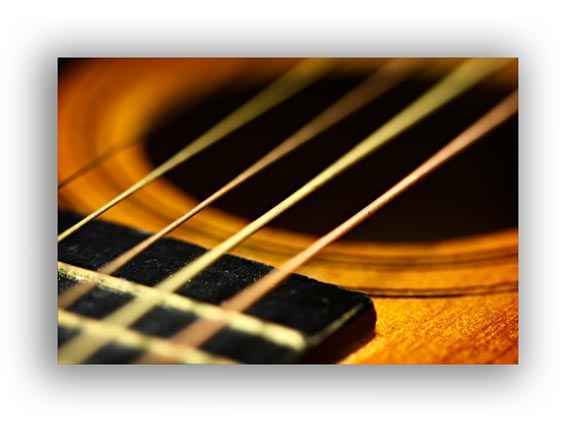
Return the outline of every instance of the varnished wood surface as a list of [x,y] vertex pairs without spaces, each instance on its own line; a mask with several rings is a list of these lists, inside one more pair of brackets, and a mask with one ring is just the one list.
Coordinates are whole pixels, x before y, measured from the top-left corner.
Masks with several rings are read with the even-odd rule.
[[436,364],[516,363],[518,358],[518,294],[513,292],[500,294],[470,296],[453,298],[373,298],[378,317],[375,338],[363,348],[344,359],[342,363]]
[[[494,233],[434,242],[391,244],[371,242],[341,242],[332,246],[299,272],[323,281],[371,293],[378,315],[375,339],[345,359],[342,363],[516,363],[518,359],[518,324],[517,261],[518,235],[516,228]],[[252,80],[282,70],[292,59],[267,61],[242,59],[196,60],[115,59],[88,61],[59,82],[59,179],[68,176],[99,153],[115,145],[134,142],[142,138],[157,115],[186,95],[203,96],[213,84],[221,84],[242,72]],[[134,144],[59,192],[59,205],[86,214],[93,211],[139,179],[152,168],[140,142]],[[197,201],[166,180],[160,179],[105,214],[105,219],[152,231],[158,230],[193,207]],[[277,266],[312,242],[312,236],[266,227],[231,253]],[[207,247],[214,246],[245,225],[246,220],[211,207],[171,235]],[[350,61],[350,69],[363,65],[364,61]],[[437,61],[430,68],[431,78],[439,69]],[[494,81],[506,80],[505,71]],[[155,204],[154,211],[140,204]]]

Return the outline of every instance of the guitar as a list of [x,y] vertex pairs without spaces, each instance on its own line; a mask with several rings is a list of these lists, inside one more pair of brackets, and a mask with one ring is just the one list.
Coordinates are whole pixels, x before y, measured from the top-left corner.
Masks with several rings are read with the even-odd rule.
[[[351,347],[338,344],[346,354],[335,354],[337,363],[518,363],[518,339],[517,120],[513,117],[345,236],[298,269],[299,274],[369,296],[377,317],[371,337],[358,328],[359,342],[354,342],[354,329],[346,335]],[[138,181],[299,62],[295,59],[237,59],[83,59],[62,64],[59,82],[59,208],[86,216]],[[426,159],[517,87],[517,64],[514,60],[438,109],[235,247],[232,254],[276,268],[361,208]],[[154,233],[181,216],[384,64],[384,59],[336,59],[316,81],[167,173],[102,214],[101,220]],[[422,94],[464,60],[459,59],[419,59],[405,79],[202,211],[168,236],[211,250],[295,190]]]

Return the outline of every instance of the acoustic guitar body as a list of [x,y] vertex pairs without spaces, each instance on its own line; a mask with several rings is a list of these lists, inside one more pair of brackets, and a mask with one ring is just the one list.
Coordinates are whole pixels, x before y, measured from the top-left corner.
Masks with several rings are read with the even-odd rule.
[[[336,361],[349,364],[440,364],[518,363],[518,220],[517,213],[518,130],[516,116],[409,190],[348,235],[328,247],[297,271],[302,275],[369,295],[377,314],[373,339]],[[142,59],[62,60],[58,85],[59,181],[63,181],[98,157],[107,157],[59,189],[59,208],[86,216],[122,192],[298,62],[294,59]],[[518,86],[516,60],[455,99],[310,196],[234,249],[232,254],[277,267],[374,199],[458,134]],[[387,59],[341,59],[326,76],[154,182],[103,214],[99,219],[154,233],[181,216],[377,69]],[[206,248],[214,247],[276,204],[384,123],[459,64],[462,59],[424,59],[412,76],[215,203],[168,236]]]

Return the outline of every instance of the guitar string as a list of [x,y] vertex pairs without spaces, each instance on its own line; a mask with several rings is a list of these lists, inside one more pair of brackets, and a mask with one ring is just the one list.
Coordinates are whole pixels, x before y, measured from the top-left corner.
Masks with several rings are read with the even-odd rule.
[[400,58],[389,60],[366,79],[339,99],[249,167],[223,186],[184,215],[133,248],[99,269],[99,272],[110,274],[122,267],[128,261],[151,245],[157,240],[175,229],[205,208],[252,177],[311,140],[319,134],[393,88],[403,81],[411,76],[423,67],[423,59],[404,59]]
[[272,322],[262,320],[252,316],[225,310],[218,306],[173,293],[160,291],[152,287],[127,280],[100,273],[64,263],[58,261],[58,273],[64,277],[71,278],[82,284],[87,283],[92,283],[106,289],[117,293],[131,296],[140,301],[149,303],[155,307],[167,307],[200,318],[207,318],[215,320],[232,320],[231,327],[246,333],[260,337],[282,346],[294,349],[301,349],[305,341],[302,334],[298,331]]
[[[58,321],[59,325],[71,329],[78,329],[89,333],[93,336],[111,340],[121,345],[141,350],[171,362],[195,364],[230,364],[238,362],[225,357],[212,354],[204,351],[200,351],[183,345],[176,344],[164,339],[144,334],[128,328],[106,324],[101,321],[97,320],[60,309],[58,309]],[[59,356],[57,361],[61,364],[74,364],[78,362],[73,360],[69,360],[64,356]]]
[[[420,97],[331,165],[282,202],[259,218],[248,225],[231,237],[158,284],[154,288],[165,291],[175,291],[243,240],[261,228],[284,211],[354,164],[367,156],[378,148],[481,80],[494,73],[508,63],[511,59],[469,59],[460,65]],[[81,333],[61,348],[61,352],[75,356],[80,360],[87,358],[105,344],[101,339],[95,339]],[[151,309],[150,305],[136,301],[132,301],[105,317],[105,320],[117,324],[128,326],[140,318]]]
[[[193,315],[202,318],[224,322],[226,326],[261,338],[272,343],[295,350],[303,350],[305,346],[305,340],[302,334],[296,330],[248,315],[202,302],[177,294],[159,291],[151,287],[89,270],[64,263],[58,261],[58,273],[74,279],[79,283],[92,282],[104,288],[136,297],[140,300],[151,302],[156,306],[163,306]],[[505,282],[487,286],[471,286],[462,288],[438,289],[367,289],[363,292],[372,296],[401,298],[410,297],[447,297],[491,294],[516,291],[518,284],[517,280],[512,282]],[[87,328],[91,335],[104,335],[105,328],[110,327],[115,331],[122,328],[98,320],[98,327],[92,329],[81,324],[85,319],[91,324],[92,319],[59,308],[58,324],[68,328],[76,328],[82,330]],[[149,348],[148,343],[128,341],[120,336],[117,343],[141,349],[157,357],[165,358],[164,353],[170,353],[170,342],[163,344],[159,354]],[[170,361],[186,363],[219,363],[185,360],[176,355]],[[59,356],[60,363],[80,363],[71,356]],[[78,324],[70,322],[70,319],[60,318],[61,311],[77,317]],[[135,339],[138,331],[128,334]],[[143,340],[147,338],[153,336],[143,336]]]
[[335,59],[305,59],[299,63],[259,93],[188,145],[110,201],[58,235],[58,243],[63,240],[114,206],[161,176],[170,171],[193,156],[219,141],[230,133],[269,110],[276,105],[308,86],[331,70],[335,63]]
[[339,159],[279,204],[232,236],[162,282],[156,287],[170,290],[177,289],[211,264],[242,241],[263,227],[283,212],[354,164],[367,156],[381,146],[444,104],[505,64],[506,60],[471,59],[460,66],[432,88]]
[[95,155],[91,160],[74,171],[67,176],[58,181],[58,190],[62,189],[71,183],[80,178],[90,171],[96,168],[117,154],[128,148],[145,141],[142,139],[129,139],[129,140],[112,145],[103,151]]
[[84,175],[91,170],[97,167],[120,152],[137,144],[142,142],[142,139],[131,139],[131,140],[112,146],[96,156],[86,164],[66,177],[59,181],[57,189],[59,190],[63,188]]
[[[162,238],[183,224],[211,204],[258,173],[306,143],[323,131],[335,124],[411,76],[423,66],[423,59],[390,59],[363,82],[342,97],[248,168],[186,213],[163,228],[132,247],[97,270],[104,274],[112,274],[138,255]],[[94,285],[84,284],[75,286],[58,297],[59,307],[66,308],[91,290]]]
[[[325,235],[320,238],[307,248],[284,263],[221,305],[224,308],[238,312],[243,312],[280,284],[292,273],[319,253],[324,248],[340,238],[370,217],[393,199],[402,193],[490,132],[515,114],[518,109],[518,92],[515,91],[498,104],[444,147],[379,197],[352,217]],[[202,319],[190,325],[172,338],[175,342],[197,348],[210,338],[227,324],[221,320],[217,321]],[[151,356],[144,356],[137,362],[142,363],[153,363],[155,359]]]

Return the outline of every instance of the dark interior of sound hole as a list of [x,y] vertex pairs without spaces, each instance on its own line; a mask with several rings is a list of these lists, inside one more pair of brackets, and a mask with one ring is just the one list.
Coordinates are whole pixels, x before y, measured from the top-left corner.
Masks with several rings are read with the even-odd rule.
[[[396,199],[348,235],[348,240],[389,241],[422,241],[477,234],[518,226],[518,123],[514,117],[475,145]],[[480,84],[412,128],[277,218],[271,226],[317,235],[324,234],[373,200],[446,143],[510,92],[510,88]],[[215,206],[230,213],[250,219],[255,219],[279,202],[339,157],[426,90],[433,82],[415,79],[401,85],[330,129],[217,202]],[[197,198],[205,198],[303,125],[331,103],[362,80],[365,74],[323,79],[193,158],[167,175],[168,179]],[[248,86],[239,79],[206,97],[175,106],[160,119],[147,136],[147,151],[153,164],[158,165],[260,90],[262,86]]]

